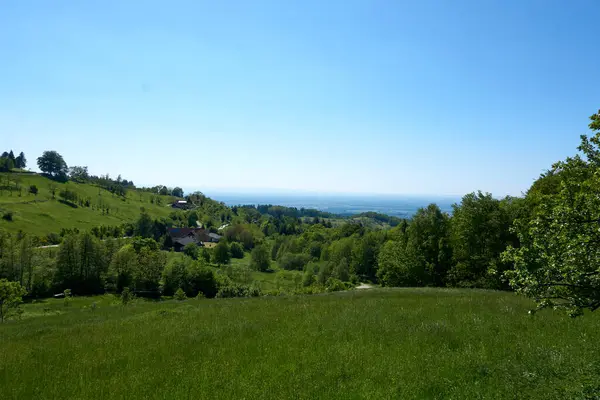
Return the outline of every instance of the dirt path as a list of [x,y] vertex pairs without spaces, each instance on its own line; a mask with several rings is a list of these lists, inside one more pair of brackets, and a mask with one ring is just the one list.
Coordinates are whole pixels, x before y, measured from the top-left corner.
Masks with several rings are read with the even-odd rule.
[[354,287],[357,289],[370,289],[374,287],[374,286],[369,284],[363,283],[359,284],[361,285]]

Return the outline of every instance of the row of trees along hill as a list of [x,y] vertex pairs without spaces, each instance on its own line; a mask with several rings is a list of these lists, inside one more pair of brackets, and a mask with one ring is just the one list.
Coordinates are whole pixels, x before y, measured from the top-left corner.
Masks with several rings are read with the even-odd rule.
[[[409,220],[394,221],[394,228],[386,230],[371,229],[358,222],[350,222],[337,226],[328,225],[326,215],[316,214],[314,220],[303,218],[307,212],[271,206],[242,206],[229,208],[198,193],[187,197],[198,209],[175,212],[169,219],[155,220],[143,212],[134,228],[135,234],[157,242],[158,247],[150,246],[148,252],[157,252],[170,246],[164,233],[168,226],[192,226],[209,214],[211,228],[224,222],[223,239],[209,257],[188,247],[190,259],[215,261],[219,265],[227,265],[231,257],[243,257],[245,252],[251,252],[250,266],[259,271],[270,271],[274,265],[284,270],[301,271],[302,277],[299,285],[305,288],[347,287],[344,282],[370,281],[385,286],[417,286],[462,287],[514,290],[534,298],[540,307],[566,308],[571,315],[579,315],[586,309],[594,310],[600,307],[600,196],[600,116],[594,113],[590,127],[595,136],[581,136],[580,154],[557,163],[537,180],[524,196],[498,199],[488,193],[476,192],[465,195],[449,214],[442,212],[435,203],[422,208]],[[135,259],[145,272],[123,272],[119,269],[110,269],[114,259],[106,255],[121,252],[126,246],[114,250],[92,251],[93,256],[80,257],[77,248],[101,248],[94,235],[85,234],[75,239],[64,240],[58,252],[53,283],[88,292],[116,285],[117,290],[127,284],[145,289],[156,288],[158,264],[164,263],[158,253],[138,258],[141,250],[128,247],[116,265],[127,265]],[[26,284],[30,291],[33,284],[27,281],[31,268],[27,256],[23,256],[18,268],[14,268],[18,245],[12,251],[0,253],[5,276]],[[146,272],[153,276],[147,285]],[[188,267],[178,266],[176,271],[184,271]],[[172,272],[178,277],[186,274]]]
[[15,168],[22,169],[26,168],[27,164],[27,160],[24,153],[22,152],[16,157],[11,149],[9,152],[4,151],[0,157],[0,172],[8,172]]

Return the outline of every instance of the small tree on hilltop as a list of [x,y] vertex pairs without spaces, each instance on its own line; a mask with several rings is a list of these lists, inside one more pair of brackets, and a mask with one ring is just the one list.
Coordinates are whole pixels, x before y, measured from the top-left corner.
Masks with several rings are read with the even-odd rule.
[[0,279],[0,322],[2,322],[9,317],[13,313],[18,310],[19,306],[22,302],[22,298],[26,293],[26,289],[17,282],[12,282],[5,279]]
[[24,169],[26,167],[27,163],[27,161],[23,152],[21,152],[15,159],[14,164],[15,162],[15,167],[18,168]]
[[41,171],[49,175],[54,178],[66,179],[68,171],[67,165],[63,158],[58,152],[54,151],[45,151],[42,156],[37,159],[38,166]]

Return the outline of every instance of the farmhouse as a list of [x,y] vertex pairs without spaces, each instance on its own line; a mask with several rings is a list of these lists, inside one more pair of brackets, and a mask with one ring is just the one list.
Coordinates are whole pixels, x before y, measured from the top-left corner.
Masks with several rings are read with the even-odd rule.
[[174,202],[173,202],[171,206],[173,208],[187,209],[188,207],[188,202],[184,200],[178,200]]
[[173,245],[175,251],[182,251],[187,244],[193,243],[199,246],[204,246],[204,243],[215,243],[220,240],[221,236],[213,233],[210,233],[204,229],[200,228],[168,228],[168,233],[172,241]]

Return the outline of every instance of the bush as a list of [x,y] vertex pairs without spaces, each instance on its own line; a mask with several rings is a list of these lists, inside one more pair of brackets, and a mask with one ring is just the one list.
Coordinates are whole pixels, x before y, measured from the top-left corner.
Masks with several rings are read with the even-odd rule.
[[232,258],[241,259],[244,257],[244,250],[241,244],[240,244],[236,242],[232,242],[230,248],[231,256]]
[[62,239],[60,235],[56,233],[52,232],[54,233],[48,233],[46,237],[49,244],[54,245],[60,244],[62,241]]
[[134,296],[132,292],[130,291],[129,287],[125,287],[121,293],[121,301],[122,305],[126,305],[133,300]]
[[326,288],[328,292],[343,291],[349,289],[350,287],[346,284],[340,280],[335,278],[329,278],[326,283]]
[[14,213],[11,211],[6,211],[5,213],[4,211],[2,218],[7,221],[13,221],[13,217]]
[[218,298],[248,297],[257,297],[263,295],[259,287],[253,284],[251,285],[244,285],[236,283],[228,282],[227,286],[221,286],[216,296]]
[[174,296],[176,300],[181,301],[186,300],[187,298],[186,294],[182,288],[178,288],[174,295]]
[[303,270],[304,266],[307,265],[311,258],[310,255],[301,253],[293,254],[295,253],[286,253],[279,259],[279,266],[286,270]]
[[36,185],[30,185],[29,189],[29,193],[33,194],[37,196],[38,192],[38,189]]

